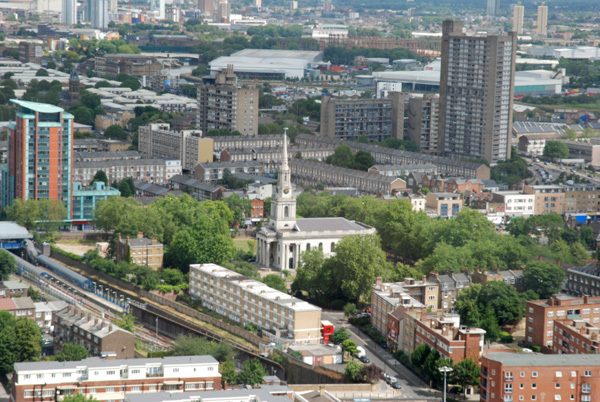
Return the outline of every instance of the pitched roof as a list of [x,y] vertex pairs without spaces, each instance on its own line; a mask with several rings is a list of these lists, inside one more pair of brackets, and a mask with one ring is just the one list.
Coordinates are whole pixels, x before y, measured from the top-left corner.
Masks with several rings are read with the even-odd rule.
[[41,113],[59,113],[64,112],[64,109],[54,105],[42,103],[26,101],[22,100],[14,99],[9,100],[15,104],[22,107],[33,110],[33,111]]

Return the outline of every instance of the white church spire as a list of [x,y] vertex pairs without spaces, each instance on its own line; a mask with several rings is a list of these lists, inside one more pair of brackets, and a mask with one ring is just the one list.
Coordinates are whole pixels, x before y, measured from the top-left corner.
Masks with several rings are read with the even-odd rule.
[[296,201],[293,194],[292,188],[290,167],[288,163],[287,140],[287,126],[284,130],[283,148],[281,156],[281,162],[279,168],[277,189],[272,200],[271,211],[271,224],[277,229],[293,229],[296,218]]

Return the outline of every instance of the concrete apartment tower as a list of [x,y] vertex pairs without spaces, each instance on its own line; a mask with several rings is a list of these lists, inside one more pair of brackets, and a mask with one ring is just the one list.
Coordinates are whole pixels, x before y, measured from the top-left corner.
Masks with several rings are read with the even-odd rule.
[[545,2],[541,2],[543,3],[539,7],[538,5],[537,27],[537,35],[540,36],[547,36],[547,26],[548,12],[548,8],[545,4]]
[[16,121],[8,125],[8,164],[3,166],[2,177],[2,207],[11,205],[15,199],[45,199],[60,200],[66,205],[68,212],[68,217],[71,218],[73,193],[72,176],[73,154],[73,115],[67,113],[61,108],[53,105],[19,100],[11,100],[18,108],[16,115]]
[[498,14],[499,10],[500,0],[487,0],[487,10],[486,8],[487,13],[485,13],[489,16],[494,16]]
[[77,24],[77,0],[63,0],[62,5],[62,23],[68,25],[73,25]]
[[525,7],[521,5],[521,2],[517,2],[519,3],[515,6],[514,5],[513,16],[513,31],[514,31],[519,35],[523,33],[524,8]]
[[221,73],[215,74],[214,83],[199,84],[197,92],[198,106],[196,125],[205,134],[214,129],[227,129],[233,131],[237,130],[243,135],[258,135],[258,121],[259,91],[256,87],[237,85],[237,78],[233,70],[233,65],[229,65]]
[[438,154],[439,126],[439,94],[411,94],[409,99],[407,108],[408,112],[408,117],[405,129],[409,139],[419,146],[421,153]]
[[440,84],[439,154],[461,158],[484,158],[492,164],[510,158],[510,142],[514,85],[515,60],[517,37],[515,32],[500,36],[468,36],[462,32],[462,21],[445,20],[443,24],[441,73]]

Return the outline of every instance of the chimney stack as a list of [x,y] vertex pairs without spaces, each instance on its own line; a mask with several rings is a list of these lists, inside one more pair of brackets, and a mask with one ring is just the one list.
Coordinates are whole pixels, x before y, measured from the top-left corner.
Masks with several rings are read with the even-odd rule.
[[158,243],[157,239],[155,238],[157,237],[153,237],[151,240],[151,244],[153,245],[157,245]]
[[144,237],[144,233],[142,232],[138,232],[137,237],[138,239],[142,239]]
[[113,330],[113,325],[111,325],[113,324],[109,325],[108,330],[110,332],[114,331]]

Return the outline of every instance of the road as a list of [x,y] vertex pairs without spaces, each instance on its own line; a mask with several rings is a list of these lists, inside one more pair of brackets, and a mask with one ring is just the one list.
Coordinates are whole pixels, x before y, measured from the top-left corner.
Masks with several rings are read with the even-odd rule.
[[433,397],[439,397],[439,394],[432,390],[415,375],[394,358],[392,354],[375,343],[372,339],[365,335],[356,327],[348,322],[342,312],[332,311],[322,311],[322,318],[331,322],[335,328],[345,328],[346,332],[350,335],[350,339],[364,348],[371,363],[381,368],[385,372],[398,378],[398,382],[402,385],[401,396],[406,398]]
[[575,170],[575,166],[565,167],[561,168],[561,165],[549,162],[534,162],[530,157],[525,157],[525,159],[528,163],[529,167],[528,168],[534,175],[535,181],[539,184],[543,184],[541,173],[543,170],[552,175],[552,181],[556,180],[562,172],[567,175],[575,174],[585,181],[589,181],[595,184],[600,184],[600,179],[596,176],[590,178],[589,175],[591,173],[586,170]]

